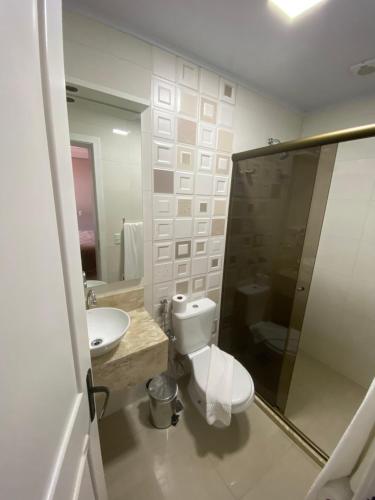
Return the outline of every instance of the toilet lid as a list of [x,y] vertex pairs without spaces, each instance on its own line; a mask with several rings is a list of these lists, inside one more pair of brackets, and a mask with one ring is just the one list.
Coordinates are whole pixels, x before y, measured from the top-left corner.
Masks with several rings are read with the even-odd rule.
[[[253,380],[247,370],[234,358],[233,374],[232,397],[232,405],[242,404],[252,396],[254,392]],[[194,378],[200,390],[204,393],[206,392],[210,358],[210,349],[206,349],[200,354],[193,358]]]

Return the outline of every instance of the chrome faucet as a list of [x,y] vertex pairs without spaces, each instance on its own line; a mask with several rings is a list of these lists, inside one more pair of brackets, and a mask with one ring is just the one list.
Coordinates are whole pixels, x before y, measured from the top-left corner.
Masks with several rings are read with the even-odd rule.
[[96,305],[97,301],[96,295],[93,289],[89,289],[86,294],[86,309],[90,309],[92,307]]
[[82,276],[84,289],[87,289],[87,280],[85,271],[82,271]]

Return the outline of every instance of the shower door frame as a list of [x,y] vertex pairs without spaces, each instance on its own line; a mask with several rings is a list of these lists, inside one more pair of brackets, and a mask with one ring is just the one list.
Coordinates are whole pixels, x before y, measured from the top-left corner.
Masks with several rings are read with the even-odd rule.
[[[375,136],[375,124],[360,126],[326,133],[271,145],[264,147],[232,154],[233,172],[238,168],[238,162],[253,158],[262,157],[292,151],[316,147],[321,147],[331,145],[339,146],[339,143],[368,138]],[[315,443],[294,424],[291,420],[287,418],[279,408],[273,405],[256,392],[256,397],[276,416],[275,421],[279,420],[289,427],[294,434],[306,445],[308,450],[313,452],[313,459],[317,455],[324,461],[328,460],[329,456]],[[284,407],[286,403],[287,394],[284,389],[279,386],[277,399],[280,407]],[[294,363],[291,370],[283,365],[280,377],[285,375],[289,389]],[[323,223],[326,207],[326,203],[321,214]],[[314,244],[318,250],[319,238]],[[299,270],[297,284],[300,280],[300,268]],[[292,321],[294,307],[294,303],[290,320]],[[229,232],[227,232],[226,240],[228,244]],[[310,282],[312,277],[314,266],[311,273]],[[327,200],[328,200],[329,187],[328,185]],[[334,161],[332,167],[332,174],[334,167]],[[319,163],[322,153],[322,149],[320,154]],[[307,293],[306,305],[308,298]]]

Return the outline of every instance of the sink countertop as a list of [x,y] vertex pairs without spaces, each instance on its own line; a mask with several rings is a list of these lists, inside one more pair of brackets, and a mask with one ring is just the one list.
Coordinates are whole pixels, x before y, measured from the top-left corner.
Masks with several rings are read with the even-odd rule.
[[167,369],[168,355],[168,338],[158,325],[144,308],[141,307],[130,311],[127,311],[131,319],[130,327],[118,346],[109,352],[99,357],[92,359],[92,364],[94,380],[95,384],[108,386],[112,390],[120,390],[133,385],[144,382]]

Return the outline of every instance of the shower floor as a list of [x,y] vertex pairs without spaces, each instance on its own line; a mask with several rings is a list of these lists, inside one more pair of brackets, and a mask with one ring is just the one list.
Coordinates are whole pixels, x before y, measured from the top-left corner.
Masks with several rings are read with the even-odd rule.
[[295,364],[285,415],[309,438],[328,454],[332,452],[366,394],[366,389],[331,369],[322,363],[300,351]]
[[178,426],[159,431],[150,425],[148,417],[148,403],[146,398],[105,418],[100,424],[101,443],[109,500],[192,500],[269,500],[274,499],[302,500],[320,469],[318,465],[289,439],[277,425],[254,403],[245,413],[233,416],[231,427],[224,429],[216,429],[208,426],[195,409],[186,392],[186,379],[180,385],[185,410]]

